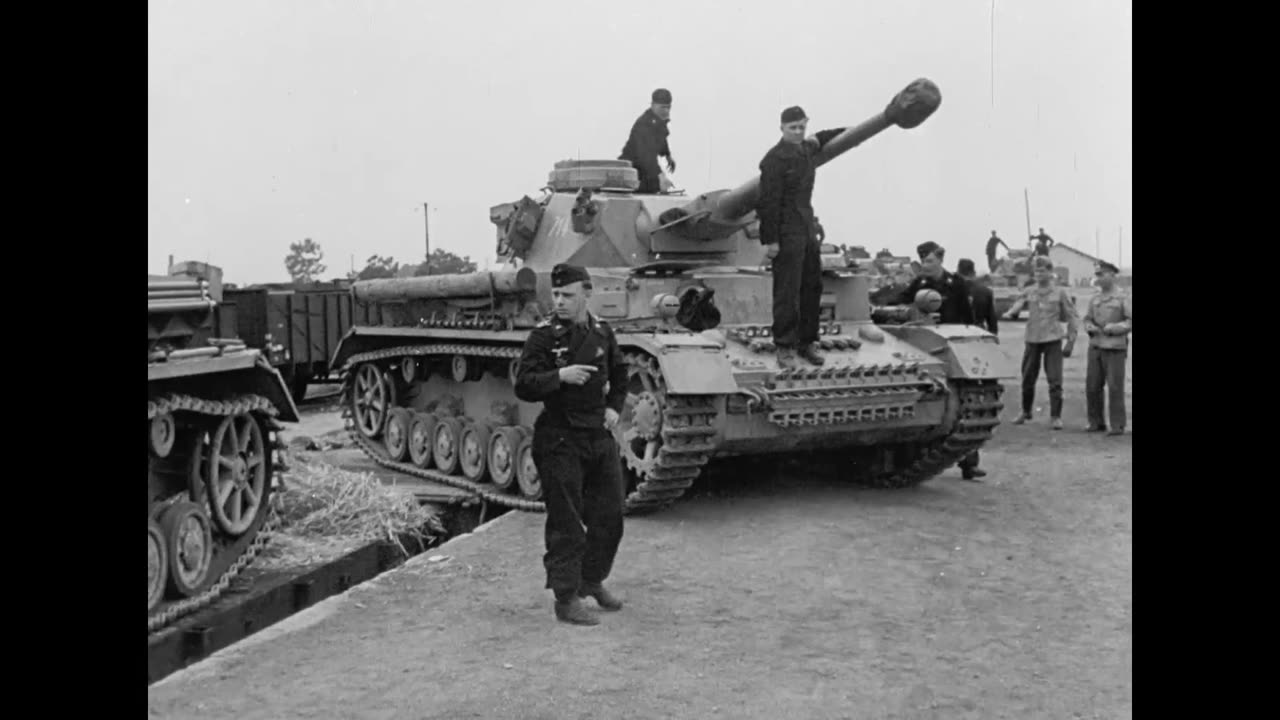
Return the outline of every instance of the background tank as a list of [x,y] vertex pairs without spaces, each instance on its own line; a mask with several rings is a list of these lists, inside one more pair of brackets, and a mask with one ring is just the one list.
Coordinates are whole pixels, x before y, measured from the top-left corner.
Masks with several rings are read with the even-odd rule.
[[[626,510],[631,513],[663,507],[684,493],[707,462],[718,456],[842,449],[856,473],[872,485],[902,487],[928,480],[986,441],[999,421],[1001,378],[1016,376],[993,336],[976,327],[929,325],[927,319],[889,328],[872,322],[868,278],[837,262],[824,267],[821,330],[826,366],[780,371],[770,337],[772,280],[754,219],[759,176],[736,187],[695,196],[637,194],[637,172],[622,160],[556,162],[544,195],[490,208],[505,268],[492,272],[356,282],[352,297],[374,323],[352,327],[330,364],[344,368],[344,404],[357,444],[383,466],[473,490],[493,502],[538,511],[541,490],[530,454],[531,428],[541,406],[516,399],[511,376],[528,332],[550,314],[550,270],[560,262],[583,265],[593,278],[590,312],[613,327],[630,368],[627,401],[615,434],[628,483]],[[938,89],[928,80],[916,80],[867,121],[845,129],[818,154],[820,166],[894,124],[908,129],[923,122],[940,104]]]
[[283,379],[260,354],[238,341],[210,337],[219,296],[219,284],[202,278],[221,277],[216,268],[200,267],[195,276],[149,276],[148,337],[149,633],[212,602],[258,551],[255,542],[270,514],[279,421],[296,422],[298,413]]

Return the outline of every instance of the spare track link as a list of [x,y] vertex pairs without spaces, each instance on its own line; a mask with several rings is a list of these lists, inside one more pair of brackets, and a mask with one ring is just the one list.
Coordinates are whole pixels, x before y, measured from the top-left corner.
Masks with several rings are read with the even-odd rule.
[[[662,413],[661,445],[654,465],[644,473],[636,472],[638,484],[626,497],[625,508],[628,513],[639,514],[651,512],[664,508],[682,496],[693,483],[711,457],[716,431],[717,410],[712,396],[671,396],[667,395]],[[644,369],[652,374],[657,382],[665,385],[655,361],[645,353],[623,353],[629,365]]]
[[953,383],[959,404],[957,421],[947,436],[924,445],[919,455],[906,468],[872,477],[867,484],[882,488],[903,488],[917,485],[934,477],[953,465],[970,453],[981,448],[993,435],[1003,405],[1000,400],[1004,388],[998,381],[961,381]]
[[[229,558],[235,558],[228,569],[205,591],[196,596],[162,606],[148,616],[148,634],[155,633],[183,617],[206,607],[215,602],[238,575],[253,562],[279,521],[277,494],[272,493],[266,518],[257,533],[244,535],[222,551]],[[274,419],[280,412],[269,399],[256,395],[242,395],[229,400],[211,400],[183,394],[170,393],[148,402],[148,420],[169,412],[184,411],[214,417],[223,417],[247,413],[266,415],[268,429],[277,431],[281,427]],[[283,466],[277,463],[273,465],[275,472],[268,482],[274,484],[274,474],[279,473]],[[266,446],[273,451],[281,448],[277,441]]]

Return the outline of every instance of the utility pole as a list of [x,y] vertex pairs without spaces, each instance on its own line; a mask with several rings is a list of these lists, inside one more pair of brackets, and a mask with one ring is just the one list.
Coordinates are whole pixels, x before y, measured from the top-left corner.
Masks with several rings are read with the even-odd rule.
[[428,204],[424,202],[423,206],[424,214],[424,238],[426,253],[425,262],[427,275],[431,275],[430,254],[429,229],[429,208]]
[[1031,244],[1031,236],[1032,238],[1029,207],[1029,198],[1028,189],[1024,187],[1024,205],[1026,213],[1026,220],[1028,240],[1029,247]]

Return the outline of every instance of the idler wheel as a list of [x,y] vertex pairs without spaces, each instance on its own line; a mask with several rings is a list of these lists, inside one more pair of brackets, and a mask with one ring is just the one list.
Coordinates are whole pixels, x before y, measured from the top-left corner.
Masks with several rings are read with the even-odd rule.
[[225,417],[214,433],[207,460],[207,493],[213,519],[221,530],[233,536],[239,536],[248,530],[265,504],[268,491],[268,458],[261,428],[253,416],[247,413]]
[[367,439],[375,439],[381,433],[391,405],[388,385],[375,365],[366,363],[360,366],[357,370],[351,397],[352,414],[358,431]]

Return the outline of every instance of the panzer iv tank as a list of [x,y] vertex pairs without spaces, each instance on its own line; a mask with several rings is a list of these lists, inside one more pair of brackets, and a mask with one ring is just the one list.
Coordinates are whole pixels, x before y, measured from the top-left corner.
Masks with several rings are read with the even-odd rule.
[[[592,277],[589,311],[612,326],[629,367],[626,404],[614,433],[627,477],[626,512],[661,509],[685,493],[706,463],[719,456],[835,449],[846,453],[852,473],[876,487],[905,487],[930,479],[987,441],[999,421],[1001,378],[1017,376],[994,336],[976,327],[909,322],[880,326],[873,321],[868,276],[836,263],[823,269],[821,344],[827,363],[787,371],[778,367],[770,336],[772,281],[755,214],[760,179],[694,197],[637,194],[637,172],[625,161],[585,160],[557,162],[542,197],[492,207],[503,269],[488,272],[355,282],[351,290],[369,323],[354,325],[340,343],[330,366],[343,369],[344,409],[354,442],[383,467],[460,487],[503,506],[542,511],[540,482],[531,455],[531,427],[541,407],[518,400],[513,387],[516,364],[529,331],[550,314],[550,272],[558,262],[585,266]],[[893,125],[911,129],[925,120],[941,102],[937,87],[918,79],[897,95],[884,111],[832,138],[815,159],[820,166]]]
[[173,276],[149,276],[148,338],[149,634],[212,602],[255,556],[270,513],[273,479],[280,466],[274,458],[280,421],[297,422],[297,410],[284,380],[258,351],[246,348],[240,340],[210,338],[219,293],[205,279]]

